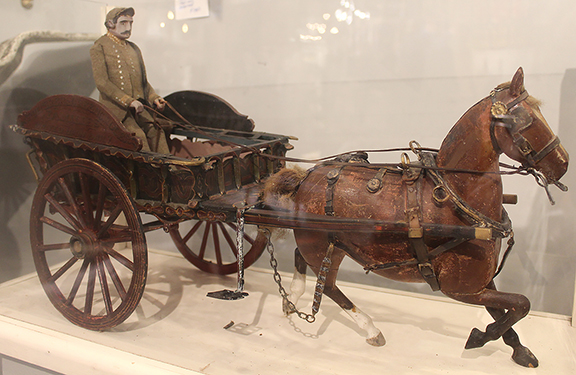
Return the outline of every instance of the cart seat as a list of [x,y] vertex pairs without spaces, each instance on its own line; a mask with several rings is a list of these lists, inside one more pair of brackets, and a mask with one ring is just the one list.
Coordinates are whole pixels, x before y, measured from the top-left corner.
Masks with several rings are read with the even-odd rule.
[[38,102],[31,110],[23,112],[18,118],[18,125],[23,128],[32,131],[42,132],[57,136],[124,149],[131,151],[139,151],[142,147],[142,141],[126,129],[123,125],[105,106],[93,99],[83,96],[66,94],[50,96]]
[[188,90],[190,91],[178,91],[163,98],[177,111],[177,115],[171,108],[167,108],[163,114],[172,120],[178,122],[182,121],[182,117],[188,122],[194,125],[212,128],[233,130],[251,132],[254,128],[254,121],[247,116],[240,113],[230,104],[223,99],[213,94],[204,92]]

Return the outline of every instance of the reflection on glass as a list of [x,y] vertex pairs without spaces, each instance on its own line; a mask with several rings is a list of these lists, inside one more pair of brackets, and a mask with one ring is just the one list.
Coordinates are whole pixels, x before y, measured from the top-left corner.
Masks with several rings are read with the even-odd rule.
[[187,24],[186,23],[182,25],[182,31],[183,33],[187,33],[189,30],[189,28]]
[[313,31],[317,30],[320,34],[324,34],[326,31],[326,24],[310,23],[306,24],[307,28]]
[[318,36],[306,35],[300,34],[300,39],[304,41],[320,41],[322,38],[322,36]]
[[346,22],[349,26],[352,22],[354,17],[355,16],[361,19],[370,19],[370,13],[362,11],[357,9],[353,1],[341,0],[340,4],[344,9],[340,8],[335,11],[335,16],[338,22]]

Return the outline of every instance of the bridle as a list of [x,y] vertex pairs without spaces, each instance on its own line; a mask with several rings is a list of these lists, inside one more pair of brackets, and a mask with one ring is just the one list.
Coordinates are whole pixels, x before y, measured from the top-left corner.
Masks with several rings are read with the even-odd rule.
[[492,102],[491,113],[490,136],[494,150],[498,153],[503,153],[495,134],[495,126],[501,126],[507,129],[517,150],[525,159],[528,165],[523,165],[527,173],[532,174],[538,184],[545,189],[551,204],[555,203],[548,189],[548,184],[553,184],[563,191],[569,190],[564,184],[553,180],[536,170],[537,164],[560,145],[559,136],[555,136],[540,150],[536,152],[530,142],[521,134],[533,124],[533,119],[530,113],[522,106],[517,105],[526,100],[530,96],[525,89],[518,97],[506,104],[496,99],[496,94],[506,89],[497,89],[493,90],[490,94]]
[[528,91],[524,90],[517,98],[506,104],[496,99],[496,94],[504,89],[495,89],[490,94],[492,101],[491,113],[492,117],[490,128],[490,135],[493,146],[496,152],[502,153],[502,150],[495,135],[495,126],[502,126],[507,129],[517,149],[529,164],[528,167],[535,168],[537,164],[560,145],[560,141],[558,136],[554,136],[541,150],[536,151],[528,140],[521,134],[533,124],[533,119],[529,112],[523,107],[518,105],[529,97]]

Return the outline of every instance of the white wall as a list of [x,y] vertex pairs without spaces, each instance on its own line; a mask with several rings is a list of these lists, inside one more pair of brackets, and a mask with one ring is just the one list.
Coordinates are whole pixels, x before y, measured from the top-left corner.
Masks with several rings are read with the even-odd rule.
[[[497,84],[509,80],[520,65],[525,69],[527,90],[544,102],[543,113],[570,153],[574,148],[574,108],[576,85],[576,49],[574,45],[576,6],[572,0],[511,0],[504,2],[497,0],[354,0],[355,8],[370,15],[369,19],[353,18],[351,24],[336,21],[335,12],[346,10],[339,0],[210,0],[211,17],[184,21],[168,20],[167,13],[174,9],[172,0],[115,1],[115,5],[134,5],[136,12],[132,40],[141,47],[146,61],[149,79],[160,95],[188,88],[216,93],[253,118],[259,130],[298,136],[292,157],[318,157],[351,150],[404,146],[416,138],[423,146],[438,147],[447,131],[468,108],[489,93]],[[505,192],[519,195],[520,205],[508,208],[515,227],[517,245],[497,283],[502,290],[527,294],[536,310],[571,314],[576,258],[574,251],[574,194],[552,190],[558,205],[550,206],[543,191],[528,177],[505,177]],[[16,89],[26,88],[50,95],[61,91],[94,96],[94,87],[89,81],[88,43],[29,45],[22,65],[0,89],[0,117],[3,121],[0,142],[3,149],[11,149],[18,140],[4,128],[15,120],[16,107],[4,106]],[[100,10],[106,1],[36,1],[32,10],[25,10],[15,1],[2,0],[0,41],[24,31],[35,29],[93,33],[101,30]],[[25,198],[34,188],[29,178],[21,185],[24,192],[15,198],[13,193],[0,199],[11,225],[0,232],[10,240],[2,242],[2,254],[12,254],[11,274],[32,270],[26,248],[27,207]],[[397,284],[379,278],[363,276],[361,268],[347,263],[342,276],[385,286],[424,291],[428,288]],[[169,237],[151,236],[152,246],[171,247]],[[291,257],[292,243],[289,238],[279,242],[287,262]],[[306,24],[325,24],[327,30],[323,35]],[[399,161],[398,154],[382,158],[375,155],[374,160]],[[573,171],[564,180],[575,188]],[[54,56],[71,56],[65,62]],[[188,33],[181,32],[183,24],[188,25]],[[340,31],[336,34],[329,33],[334,26]]]

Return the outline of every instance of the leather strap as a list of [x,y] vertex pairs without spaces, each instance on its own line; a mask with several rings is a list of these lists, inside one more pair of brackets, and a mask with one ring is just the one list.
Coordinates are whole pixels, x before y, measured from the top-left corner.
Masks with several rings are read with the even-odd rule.
[[540,161],[557,147],[560,145],[560,141],[558,136],[555,136],[543,149],[535,154],[532,158],[535,164],[539,163]]
[[388,168],[380,168],[374,177],[368,181],[366,188],[367,188],[368,192],[373,193],[375,193],[379,191],[382,187],[382,182],[384,177],[387,172]]
[[[423,237],[423,229],[420,223],[421,214],[420,203],[420,197],[421,173],[417,178],[413,179],[405,180],[407,188],[406,211],[408,226],[409,224],[408,233],[409,241],[413,249],[419,271],[424,280],[429,284],[433,291],[440,290],[439,283],[430,260],[428,247],[425,243]],[[415,176],[411,173],[409,173],[410,177]]]
[[326,197],[325,214],[329,216],[334,216],[334,205],[333,207],[334,189],[335,185],[339,178],[342,167],[338,168],[335,168],[329,171],[326,177],[327,178]]

